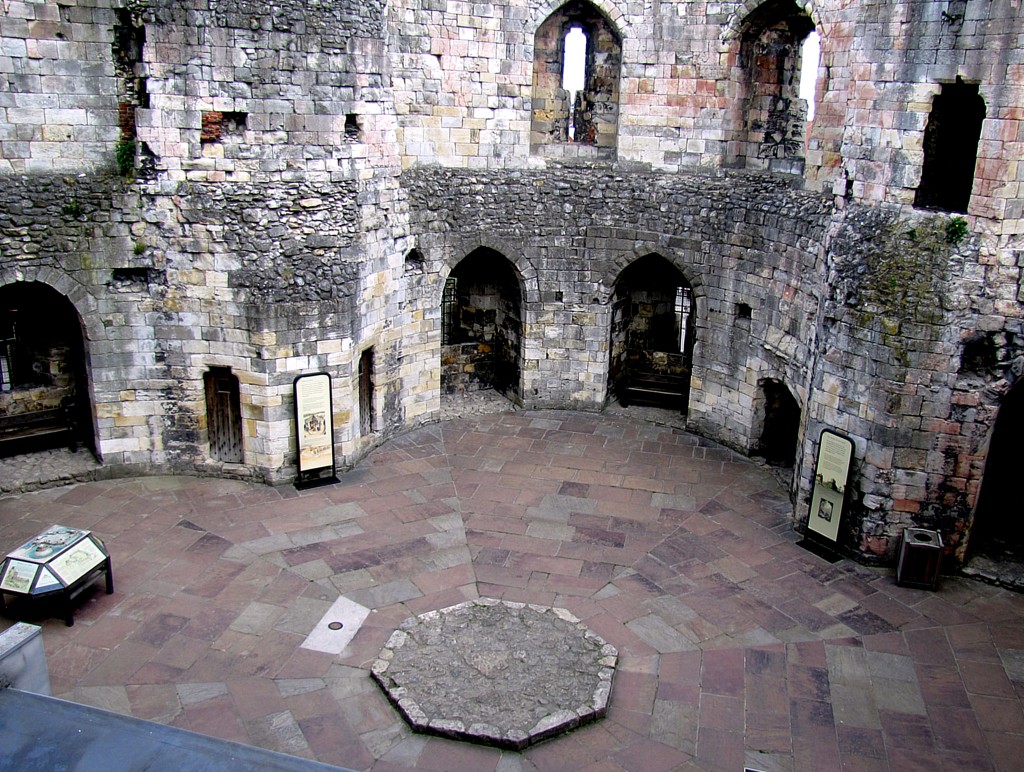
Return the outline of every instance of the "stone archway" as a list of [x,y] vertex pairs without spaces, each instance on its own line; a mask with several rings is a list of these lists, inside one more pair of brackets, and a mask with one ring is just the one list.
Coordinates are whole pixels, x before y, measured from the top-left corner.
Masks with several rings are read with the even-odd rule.
[[615,283],[611,306],[608,383],[610,393],[614,393],[622,407],[632,403],[671,407],[686,414],[696,332],[694,291],[680,270],[659,254],[651,253],[633,262],[622,271]]
[[442,394],[454,395],[478,391],[494,390],[517,404],[522,402],[523,285],[512,263],[502,253],[487,247],[480,247],[469,254],[454,267],[446,280],[441,300],[441,384]]
[[[10,450],[15,453],[67,445],[76,447],[80,444],[95,452],[95,434],[87,355],[82,320],[70,299],[45,283],[36,281],[16,281],[0,287],[0,416],[52,415],[53,419],[39,425],[40,431],[27,434],[25,443],[11,446]],[[64,428],[45,434],[42,430],[44,425],[57,429],[56,421]]]

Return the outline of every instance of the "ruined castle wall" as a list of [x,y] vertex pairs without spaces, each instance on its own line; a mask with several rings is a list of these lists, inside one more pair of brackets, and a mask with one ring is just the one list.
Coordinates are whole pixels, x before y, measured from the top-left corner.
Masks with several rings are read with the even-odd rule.
[[[531,99],[554,101],[546,89],[534,95],[534,69],[546,62],[535,62],[535,37],[542,24],[562,4],[549,1],[517,0],[504,4],[451,3],[439,5],[404,1],[393,5],[389,19],[395,103],[406,166],[428,162],[473,169],[531,165]],[[727,19],[729,3],[716,4],[720,11],[709,16],[704,3],[655,3],[647,15],[622,3],[599,1],[592,6],[622,38],[622,61],[617,92],[618,158],[670,169],[698,165],[717,165],[723,156],[726,134],[722,127],[726,94],[716,92],[716,82],[728,74],[720,60],[720,24]],[[549,153],[535,141],[536,160]]]
[[[857,445],[851,515],[844,538],[865,555],[892,560],[905,526],[936,528],[943,533],[948,548],[962,560],[985,465],[988,444],[1001,399],[1020,375],[1023,316],[1020,301],[1020,250],[1000,252],[992,235],[960,231],[949,217],[903,209],[853,206],[836,223],[827,258],[829,282],[817,325],[820,345],[813,386],[815,397],[806,426],[804,487],[810,487],[812,440],[826,427],[848,433]],[[798,517],[806,517],[807,500],[799,500]]]
[[[439,5],[406,0],[392,5],[388,19],[395,105],[404,165],[429,164],[484,169],[543,165],[545,158],[603,157],[585,153],[587,146],[562,143],[559,153],[537,133],[549,125],[551,135],[565,133],[558,117],[548,114],[560,105],[553,91],[538,81],[538,70],[548,80],[561,78],[560,63],[544,20],[562,12],[553,1],[517,0],[501,4],[450,3]],[[730,145],[746,133],[747,117],[742,109],[745,81],[740,52],[745,20],[758,3],[659,2],[645,6],[601,0],[587,6],[621,38],[621,60],[612,109],[599,111],[614,118],[616,135],[601,142],[615,160],[671,171],[695,167],[721,167],[730,161]],[[833,108],[820,111],[814,132],[833,137],[834,153],[825,153],[820,141],[806,136],[806,103],[790,99],[792,116],[782,121],[787,133],[761,148],[764,159],[794,155],[801,160],[792,167],[804,171],[810,187],[831,189],[838,167],[838,147],[846,119],[846,92],[826,96]],[[825,2],[807,13],[819,27],[851,15],[845,4]],[[845,55],[826,46],[819,72],[824,73]],[[531,108],[535,130],[531,140]],[[546,34],[538,43],[538,29]]]
[[[771,16],[784,4],[676,0],[648,3],[511,0],[501,3],[272,0],[4,0],[0,19],[0,282],[43,281],[69,296],[84,321],[99,450],[106,465],[291,479],[294,458],[291,382],[299,374],[324,370],[334,377],[335,443],[341,464],[352,463],[382,438],[440,415],[440,302],[444,280],[460,260],[482,245],[507,257],[522,287],[521,398],[526,406],[601,409],[607,401],[615,279],[633,260],[654,252],[674,263],[694,289],[696,327],[689,426],[743,451],[757,447],[761,381],[784,382],[803,410],[795,495],[798,519],[804,519],[818,432],[827,427],[849,433],[857,445],[854,491],[844,542],[868,556],[892,558],[903,524],[937,526],[961,550],[984,469],[988,439],[1000,400],[1021,372],[1021,104],[1021,10],[1015,2],[836,0],[788,7],[796,22]],[[546,20],[567,21],[597,13],[604,40],[601,96],[616,95],[617,109],[602,114],[603,141],[590,150],[539,140],[536,36]],[[914,210],[933,98],[959,77],[985,101],[971,203],[961,215]],[[242,383],[243,464],[211,462],[202,376],[212,367],[229,367]],[[823,37],[814,123],[802,128],[791,81],[772,94],[770,53],[795,67],[787,36],[810,23]],[[361,352],[373,347],[376,431],[359,432],[357,369]],[[744,46],[761,57],[756,84]],[[548,35],[542,65],[554,68]]]
[[[970,212],[986,218],[1020,218],[1019,172],[1009,160],[1019,157],[1022,150],[1019,123],[1022,90],[1019,4],[1006,0],[987,3],[888,2],[874,0],[856,4],[837,16],[835,26],[826,25],[824,49],[833,45],[828,40],[843,41],[842,66],[830,67],[826,94],[833,90],[844,96],[848,116],[839,148],[834,132],[828,139],[832,165],[841,157],[842,176],[837,182],[850,185],[852,197],[862,201],[912,204],[921,173],[924,131],[941,83],[952,83],[959,77],[978,86],[988,110],[980,142]],[[828,11],[821,9],[822,19],[830,19]]]
[[[287,476],[293,463],[292,382],[297,374],[324,371],[333,376],[337,454],[343,460],[361,453],[369,441],[358,434],[357,365],[362,350],[374,347],[379,415],[370,423],[389,432],[404,420],[398,403],[396,337],[397,298],[381,289],[400,270],[401,202],[394,175],[398,167],[385,84],[382,38],[382,3],[215,3],[203,4],[162,3],[150,11],[150,59],[145,63],[150,107],[137,112],[138,138],[154,153],[157,176],[150,188],[160,201],[170,197],[180,216],[171,232],[158,234],[180,268],[181,303],[189,308],[233,309],[192,331],[199,342],[178,352],[176,372],[199,393],[202,371],[213,365],[229,365],[241,378],[247,465]],[[200,448],[204,441],[201,411],[197,411]]]
[[49,174],[6,175],[0,190],[0,278],[4,284],[21,281],[46,283],[68,297],[81,318],[91,370],[92,406],[96,428],[113,460],[149,461],[160,453],[161,424],[152,417],[159,411],[134,403],[127,390],[129,383],[143,384],[153,400],[177,396],[158,361],[157,331],[161,321],[158,297],[167,290],[163,258],[135,250],[131,231],[142,222],[137,209],[126,205],[131,197],[121,180],[99,175],[60,176]]
[[[783,182],[738,175],[683,177],[605,173],[563,168],[544,171],[484,174],[430,168],[406,172],[402,180],[410,196],[413,229],[419,231],[418,246],[431,263],[453,265],[483,243],[500,251],[529,279],[524,307],[523,398],[527,406],[601,408],[607,400],[613,288],[621,270],[638,257],[656,252],[675,264],[695,289],[697,332],[689,421],[694,428],[747,451],[752,445],[753,406],[758,382],[767,376],[784,380],[807,400],[814,334],[805,309],[817,307],[816,284],[807,280],[819,272],[821,241],[830,223],[831,206],[816,195],[797,192]],[[751,306],[753,319],[737,322],[740,303]]]
[[[374,346],[380,431],[393,431],[403,420],[397,379],[397,298],[381,289],[401,267],[401,220],[393,126],[387,115],[382,39],[382,3],[127,3],[101,1],[86,5],[72,2],[5,3],[1,18],[5,56],[0,72],[13,89],[4,96],[5,130],[19,140],[2,146],[5,170],[50,172],[53,176],[12,177],[5,187],[3,258],[4,281],[61,279],[60,285],[86,320],[98,448],[107,465],[142,465],[276,478],[292,474],[291,389],[295,374],[323,370],[334,376],[338,455],[343,459],[361,454],[369,441],[352,428],[360,351]],[[243,466],[209,462],[203,374],[213,366],[229,367],[240,380],[245,443]],[[77,127],[56,146],[43,142],[64,125]],[[28,104],[32,99],[64,106],[62,114]],[[86,142],[89,129],[103,132],[101,145]],[[88,176],[57,177],[71,168]],[[124,162],[121,145],[135,151]]]
[[120,85],[111,51],[116,14],[109,2],[88,4],[16,1],[3,3],[0,19],[0,172],[77,172],[114,167],[114,149],[119,138],[118,93]]

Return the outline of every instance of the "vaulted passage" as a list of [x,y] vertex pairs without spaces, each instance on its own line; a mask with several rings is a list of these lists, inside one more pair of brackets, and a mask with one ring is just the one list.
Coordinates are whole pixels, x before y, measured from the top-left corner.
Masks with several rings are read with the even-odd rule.
[[91,402],[82,325],[76,310],[68,298],[47,285],[39,282],[17,282],[0,288],[0,429],[5,440],[1,449],[7,454],[80,443],[95,450]]
[[442,393],[449,394],[494,389],[515,402],[521,401],[521,346],[522,334],[521,289],[520,282],[511,263],[498,251],[479,247],[454,268],[446,281],[442,301]]
[[624,270],[616,283],[613,302],[610,347],[609,386],[623,406],[636,403],[672,407],[686,413],[695,334],[693,290],[679,270],[660,255],[650,254],[636,261]]

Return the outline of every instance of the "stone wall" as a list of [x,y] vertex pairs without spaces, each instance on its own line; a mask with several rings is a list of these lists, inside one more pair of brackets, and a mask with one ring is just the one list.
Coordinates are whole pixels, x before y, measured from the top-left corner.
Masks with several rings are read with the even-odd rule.
[[[849,433],[857,445],[853,500],[842,543],[868,559],[892,559],[904,524],[938,527],[962,557],[999,401],[1022,371],[1022,112],[1021,11],[1015,0],[758,2],[654,2],[511,0],[500,2],[233,0],[3,0],[0,14],[0,283],[42,282],[66,297],[81,320],[97,454],[110,469],[239,475],[283,483],[294,476],[292,381],[299,374],[322,371],[332,375],[337,459],[349,465],[386,437],[439,417],[442,384],[441,297],[445,278],[481,246],[503,255],[521,288],[519,330],[498,342],[515,371],[515,395],[526,406],[602,410],[623,357],[627,310],[616,306],[617,279],[637,259],[656,253],[674,266],[693,289],[695,330],[688,427],[747,453],[761,443],[766,382],[787,388],[802,410],[793,492],[797,522],[804,519],[818,435],[826,427]],[[934,96],[958,79],[977,89],[985,107],[971,199],[959,216],[913,209]],[[564,25],[582,19],[598,30],[593,75],[617,56],[618,81],[600,84],[609,108],[595,145],[538,141],[536,112],[558,87],[539,93],[538,59],[557,72]],[[202,377],[215,366],[239,378],[244,461],[231,465],[211,460]],[[810,26],[821,35],[814,122],[806,127],[793,78],[800,57],[793,48]],[[357,362],[373,348],[374,432],[360,432]],[[768,159],[761,147],[770,131],[781,137],[780,153]]]
[[[693,358],[696,387],[690,409],[693,426],[737,447],[750,448],[749,415],[758,376],[780,377],[806,392],[813,329],[804,309],[817,307],[820,247],[832,220],[829,201],[794,189],[783,180],[738,174],[684,176],[618,173],[569,167],[545,171],[474,173],[422,168],[402,175],[412,211],[412,229],[423,230],[416,243],[431,265],[453,265],[482,244],[491,245],[509,259],[526,280],[523,403],[534,406],[574,405],[599,410],[607,398],[612,294],[619,273],[636,258],[654,253],[672,262],[692,286],[696,295],[697,347]],[[740,302],[754,308],[749,332],[735,323]]]
[[451,395],[490,389],[494,387],[494,370],[495,364],[494,345],[474,342],[445,345],[441,347],[442,383],[445,394]]
[[[1017,302],[999,304],[994,297],[1013,289],[995,277],[1001,272],[1015,274],[1012,284],[1019,284],[1019,267],[992,265],[985,239],[969,235],[958,240],[954,220],[937,215],[857,206],[849,210],[830,240],[828,296],[821,307],[820,352],[815,380],[816,401],[805,434],[811,439],[823,428],[840,429],[855,439],[858,447],[856,516],[848,521],[850,539],[866,554],[892,557],[905,525],[941,529],[948,545],[963,557],[964,539],[984,470],[985,452],[999,398],[1013,381],[1012,367],[1019,355],[1020,308]],[[980,340],[993,343],[986,355],[970,361],[970,344]]]

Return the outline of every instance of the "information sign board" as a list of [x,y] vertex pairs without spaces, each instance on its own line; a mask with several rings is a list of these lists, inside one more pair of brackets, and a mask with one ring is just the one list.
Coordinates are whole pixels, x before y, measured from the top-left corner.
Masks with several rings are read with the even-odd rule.
[[293,383],[297,448],[297,487],[304,487],[336,481],[333,433],[333,412],[331,378],[326,372],[297,376]]
[[845,506],[850,471],[853,459],[854,445],[850,438],[828,429],[821,431],[818,450],[808,523],[808,529],[835,543],[838,538],[839,527]]

